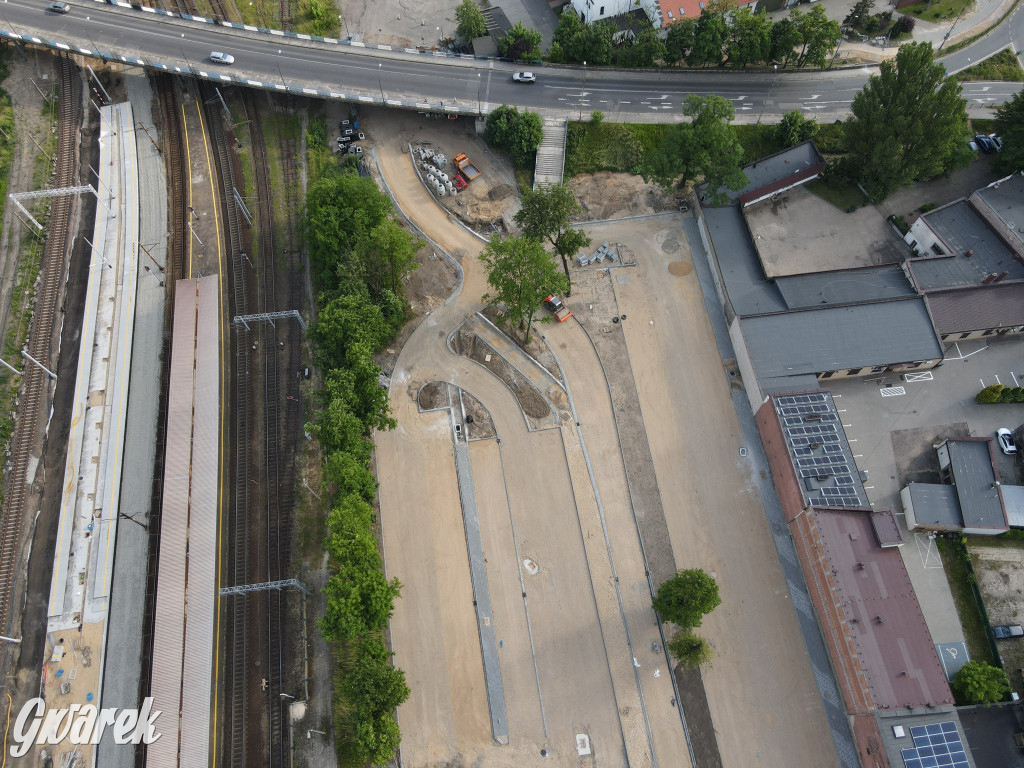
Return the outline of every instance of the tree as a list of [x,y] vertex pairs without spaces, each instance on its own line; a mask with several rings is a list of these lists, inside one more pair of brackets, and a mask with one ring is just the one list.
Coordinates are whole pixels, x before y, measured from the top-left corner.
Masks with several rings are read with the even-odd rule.
[[324,380],[324,393],[332,404],[342,403],[347,410],[357,416],[366,427],[379,430],[393,430],[397,422],[391,417],[387,390],[379,384],[381,370],[372,360],[370,347],[364,343],[353,344],[346,355],[345,366],[329,371]]
[[723,14],[714,13],[705,7],[696,23],[694,33],[694,41],[687,59],[689,66],[703,66],[710,65],[717,66],[721,64],[723,47],[727,34],[727,25]]
[[687,629],[700,626],[704,615],[708,614],[721,603],[717,582],[701,569],[688,569],[679,571],[660,586],[652,606],[663,622],[671,622],[682,628]]
[[816,134],[819,127],[814,118],[804,118],[799,111],[792,111],[785,114],[780,122],[776,127],[776,135],[784,147],[791,147],[809,140]]
[[359,264],[351,257],[352,249],[360,242],[368,238],[370,231],[393,213],[393,204],[371,178],[347,174],[338,174],[321,178],[309,189],[306,205],[306,239],[313,275],[318,286],[327,291],[334,291],[341,283],[361,279]]
[[808,64],[821,68],[825,67],[829,56],[839,43],[841,36],[840,24],[836,21],[828,19],[824,9],[821,5],[815,5],[809,13],[803,14],[796,10],[792,12],[791,17],[796,22],[802,38],[803,46],[796,66],[802,67]]
[[1000,171],[1010,174],[1024,169],[1024,92],[1017,92],[1009,101],[997,108],[995,124],[997,132],[1004,142],[1003,148],[996,158]]
[[766,61],[771,51],[771,21],[764,12],[755,13],[747,5],[736,10],[732,14],[726,42],[726,53],[730,65],[743,68],[749,63]]
[[843,25],[854,28],[860,27],[863,23],[864,19],[869,15],[870,11],[874,6],[876,0],[858,0],[843,21]]
[[872,75],[867,84],[854,98],[851,109],[853,115],[844,126],[852,166],[858,169],[860,181],[876,202],[883,199],[896,189],[914,182],[927,180],[967,164],[971,157],[967,141],[968,132],[966,102],[961,96],[961,85],[952,78],[945,78],[944,66],[934,63],[931,43],[914,43],[901,46],[895,59],[882,62],[879,75]]
[[690,630],[683,630],[676,633],[667,645],[670,654],[677,663],[685,669],[695,669],[703,665],[709,665],[714,655],[714,651],[706,640]]
[[657,62],[663,60],[666,54],[666,47],[664,42],[653,27],[647,27],[639,32],[632,40],[618,49],[616,57],[616,64],[622,67],[633,68],[654,66]]
[[795,51],[795,47],[802,44],[803,40],[799,27],[791,18],[784,18],[772,25],[771,34],[770,59],[781,63],[783,67],[787,66]]
[[335,542],[331,554],[338,566],[323,588],[326,599],[324,615],[320,620],[321,633],[327,641],[350,640],[383,628],[392,615],[394,600],[400,596],[401,584],[396,577],[388,581],[382,571],[382,565],[376,542],[371,534],[359,534],[350,540]]
[[392,712],[409,698],[410,690],[406,684],[404,672],[394,667],[390,662],[392,655],[380,641],[372,639],[365,639],[358,645],[356,662],[352,669],[345,676],[344,688],[349,702],[360,711],[375,716]]
[[543,126],[539,115],[526,111],[520,113],[514,106],[501,105],[488,116],[484,137],[492,145],[505,151],[516,166],[524,168],[530,165],[543,137]]
[[501,56],[517,60],[537,60],[541,58],[540,46],[542,39],[541,33],[532,28],[527,28],[520,22],[513,26],[505,36],[499,39],[497,44]]
[[571,280],[569,272],[568,259],[591,244],[591,238],[580,230],[572,227],[570,223],[571,218],[582,213],[582,208],[573,190],[564,184],[547,185],[531,190],[524,190],[521,199],[521,208],[515,215],[515,221],[523,230],[524,236],[539,240],[547,240],[561,259],[568,284],[567,295],[571,293]]
[[952,687],[966,704],[990,704],[1000,701],[1012,690],[1007,676],[1004,671],[985,662],[972,660],[966,663],[957,674],[953,681]]
[[693,118],[691,123],[680,125],[666,133],[660,147],[649,155],[640,170],[645,180],[654,180],[667,189],[690,180],[695,181],[702,175],[713,201],[718,202],[723,196],[720,188],[724,185],[732,189],[740,189],[748,182],[740,167],[743,150],[729,124],[734,114],[732,103],[716,95],[700,96],[690,94],[684,104],[684,114]]
[[506,238],[493,238],[484,249],[480,257],[487,271],[487,281],[493,290],[482,299],[502,304],[511,324],[525,330],[525,342],[529,343],[529,335],[534,312],[549,293],[563,294],[569,289],[568,278],[559,272],[556,265],[539,240],[525,237]]
[[336,368],[345,364],[350,347],[363,342],[372,350],[380,349],[392,338],[395,330],[386,320],[380,307],[371,301],[366,288],[338,295],[322,307],[315,322],[310,329],[309,336],[314,345],[318,361],[326,368]]
[[469,42],[476,38],[486,36],[487,32],[484,17],[480,9],[473,0],[462,0],[455,12],[457,27],[456,34],[463,40]]
[[380,297],[385,289],[397,296],[402,294],[401,281],[419,265],[415,261],[418,250],[426,244],[407,233],[394,219],[389,219],[383,221],[371,230],[368,238],[357,244],[356,255],[361,263],[364,278],[372,297]]
[[400,731],[397,723],[391,714],[387,713],[374,717],[361,712],[356,715],[356,720],[354,737],[358,759],[364,764],[379,766],[391,764],[401,740]]
[[670,64],[675,64],[686,59],[689,52],[694,45],[695,37],[695,31],[697,20],[691,17],[683,19],[669,26],[666,36],[665,43],[666,48],[665,61]]

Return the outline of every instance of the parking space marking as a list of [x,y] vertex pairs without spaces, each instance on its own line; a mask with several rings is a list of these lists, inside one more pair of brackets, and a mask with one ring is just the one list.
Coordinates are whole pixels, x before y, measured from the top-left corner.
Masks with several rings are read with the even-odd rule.
[[906,391],[904,387],[900,386],[893,387],[881,388],[880,393],[882,397],[888,397],[905,395]]
[[933,534],[927,534],[915,533],[914,536],[916,548],[921,560],[921,566],[926,569],[931,568],[942,568],[941,559],[939,555]]

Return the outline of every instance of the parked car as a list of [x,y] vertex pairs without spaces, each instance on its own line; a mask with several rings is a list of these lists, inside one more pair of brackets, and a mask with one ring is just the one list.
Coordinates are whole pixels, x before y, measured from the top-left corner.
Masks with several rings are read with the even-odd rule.
[[70,5],[65,2],[53,2],[48,5],[47,10],[50,12],[58,14],[67,14],[70,10]]
[[234,63],[234,57],[229,54],[217,51],[213,51],[210,55],[210,60],[215,63],[229,65]]
[[968,143],[970,150],[975,152],[979,151],[979,147],[977,143],[972,139],[968,139]]
[[517,83],[527,83],[531,84],[536,82],[536,76],[533,72],[524,71],[514,73],[512,76],[513,81]]
[[987,154],[991,154],[995,151],[995,147],[989,137],[984,135],[979,134],[974,137],[975,142],[981,150]]
[[998,625],[991,628],[996,639],[1007,639],[1024,637],[1024,628],[1020,625]]
[[1013,455],[1017,453],[1018,448],[1014,440],[1012,432],[1007,428],[999,428],[996,433],[998,443],[1000,448],[1005,455]]
[[998,136],[994,133],[988,135],[989,140],[991,141],[997,152],[1001,151],[1003,147],[1003,140]]

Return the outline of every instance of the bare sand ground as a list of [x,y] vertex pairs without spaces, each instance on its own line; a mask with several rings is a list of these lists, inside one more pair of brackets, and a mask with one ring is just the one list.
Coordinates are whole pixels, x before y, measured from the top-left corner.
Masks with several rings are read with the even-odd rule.
[[612,276],[621,312],[629,318],[623,322],[678,568],[699,567],[717,575],[723,604],[706,618],[700,632],[715,646],[716,658],[704,678],[724,766],[754,764],[784,768],[819,768],[838,765],[828,726],[762,507],[746,461],[739,457],[741,434],[687,244],[675,218],[665,217],[587,227],[595,242],[624,242],[637,254],[638,267],[613,270]]

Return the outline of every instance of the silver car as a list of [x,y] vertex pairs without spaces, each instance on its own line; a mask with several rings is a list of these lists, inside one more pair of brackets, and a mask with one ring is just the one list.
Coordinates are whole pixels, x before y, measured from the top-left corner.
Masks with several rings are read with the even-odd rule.
[[531,84],[536,82],[536,76],[533,72],[524,71],[514,73],[512,77],[513,81],[517,83],[529,83]]
[[217,51],[213,51],[210,55],[210,60],[215,63],[229,65],[234,63],[234,57],[229,54]]

